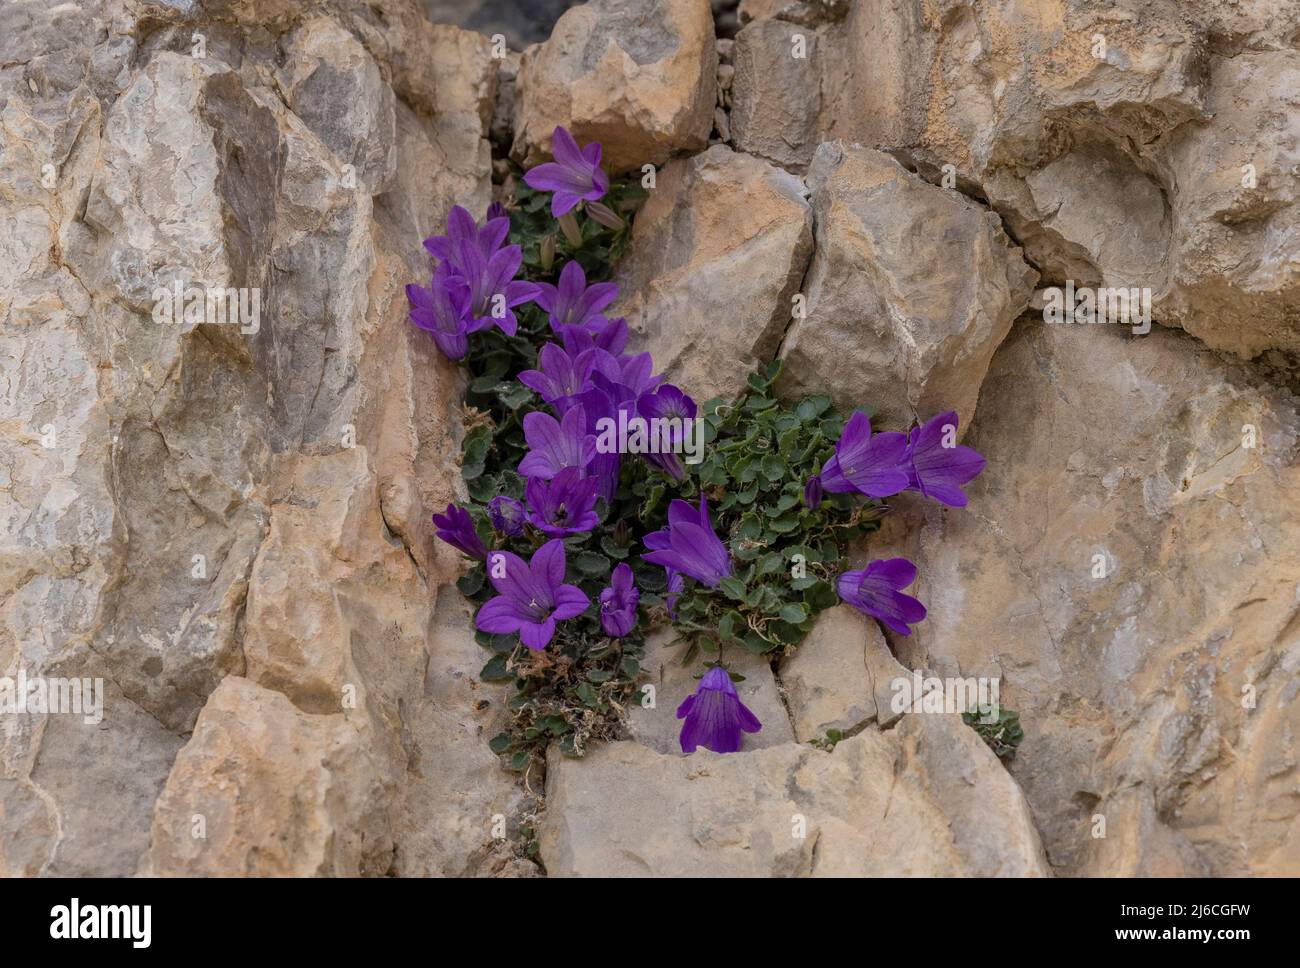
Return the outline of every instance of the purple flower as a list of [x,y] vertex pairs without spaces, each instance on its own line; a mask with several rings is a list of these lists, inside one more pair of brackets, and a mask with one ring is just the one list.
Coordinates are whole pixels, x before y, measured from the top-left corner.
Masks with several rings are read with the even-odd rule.
[[917,576],[917,567],[905,557],[871,561],[865,569],[845,572],[839,578],[837,583],[839,598],[866,614],[878,619],[895,632],[904,635],[912,634],[909,626],[923,620],[927,613],[925,607],[916,599],[899,591],[914,582]]
[[486,213],[486,219],[489,221],[499,218],[509,218],[508,211],[504,205],[499,201],[494,201],[489,206]]
[[512,336],[517,332],[517,321],[512,309],[516,306],[535,298],[537,291],[537,284],[513,280],[523,258],[519,245],[508,246],[486,257],[477,244],[467,240],[460,240],[455,272],[463,278],[470,291],[470,299],[468,332],[475,332],[489,328],[495,324],[506,334]]
[[882,433],[872,436],[869,418],[859,411],[855,411],[846,425],[836,446],[835,455],[827,461],[820,474],[823,490],[835,493],[858,491],[870,498],[888,497],[906,489],[908,475],[902,464],[907,446],[907,437],[900,433]]
[[505,495],[498,495],[490,500],[488,504],[488,513],[494,529],[500,534],[507,537],[516,537],[523,533],[525,510],[523,504],[516,499]]
[[610,585],[600,593],[600,615],[602,627],[607,635],[618,638],[626,636],[636,624],[636,615],[639,598],[639,591],[634,584],[632,568],[624,561],[618,565],[612,573]]
[[594,347],[576,352],[562,349],[554,343],[546,343],[539,354],[539,369],[521,371],[518,376],[520,382],[538,392],[542,399],[563,415],[572,404],[572,398],[586,389],[590,375],[598,361],[598,353],[603,352]]
[[626,319],[618,318],[608,322],[603,328],[596,324],[589,327],[575,326],[563,324],[552,327],[560,336],[567,351],[573,354],[594,347],[603,349],[616,356],[624,352],[629,336]]
[[588,287],[583,267],[575,260],[570,260],[560,274],[558,285],[538,283],[535,299],[538,305],[548,313],[552,327],[562,334],[561,327],[574,326],[592,330],[594,335],[609,326],[609,321],[601,312],[618,297],[618,286],[613,283],[595,283]]
[[709,587],[716,587],[722,579],[731,575],[731,563],[726,547],[713,531],[709,520],[706,496],[701,495],[698,511],[685,501],[679,499],[671,502],[668,514],[669,528],[645,536],[645,544],[651,551],[641,556],[644,560],[670,568],[696,579]]
[[445,514],[440,515],[436,513],[432,516],[436,536],[471,557],[480,560],[486,560],[487,550],[475,529],[472,517],[468,512],[454,504],[448,504]]
[[489,578],[498,595],[484,603],[476,617],[476,628],[494,634],[518,633],[526,648],[537,651],[544,649],[553,636],[557,622],[576,617],[589,607],[590,601],[577,586],[564,584],[566,562],[563,541],[551,540],[538,549],[530,563],[507,551],[493,552],[488,565]]
[[650,353],[644,352],[638,354],[626,355],[616,358],[619,369],[618,382],[625,386],[634,398],[653,390],[662,383],[663,377],[653,375],[653,361]]
[[669,451],[645,454],[646,459],[660,467],[676,481],[684,479],[684,470],[678,455],[684,447],[686,421],[694,420],[698,412],[695,402],[674,385],[664,383],[656,392],[642,394],[637,400],[637,409],[640,415],[648,420],[656,418],[681,421],[678,425],[667,424]]
[[937,416],[922,426],[913,429],[909,434],[904,464],[909,476],[908,489],[918,491],[925,496],[952,507],[965,507],[968,500],[961,486],[976,477],[984,468],[986,461],[975,449],[955,444],[958,421],[957,413],[951,411]]
[[582,406],[572,406],[559,421],[542,411],[534,411],[525,415],[523,422],[524,433],[530,450],[519,463],[518,474],[530,478],[551,479],[567,468],[574,468],[581,473],[596,456],[596,437],[586,432],[586,416]]
[[804,502],[807,507],[814,510],[818,508],[822,502],[823,498],[823,484],[820,475],[813,475],[808,481],[805,486],[804,493]]
[[486,224],[480,228],[470,213],[462,207],[454,206],[448,216],[448,231],[446,236],[435,236],[425,240],[424,245],[428,252],[443,263],[452,263],[454,268],[461,269],[458,263],[461,242],[469,242],[477,246],[485,259],[490,258],[499,248],[507,237],[509,229],[509,220],[503,207],[496,205],[500,210],[498,215],[491,206],[488,210]]
[[538,165],[524,174],[524,181],[535,190],[554,192],[551,208],[553,216],[558,217],[570,211],[582,200],[597,201],[609,190],[609,180],[600,167],[602,149],[600,143],[592,143],[580,149],[573,137],[565,128],[557,126],[553,133],[551,146],[554,162]]
[[559,537],[590,531],[600,521],[595,509],[597,481],[594,477],[584,477],[577,467],[567,467],[548,481],[540,478],[531,478],[526,486],[527,520],[548,535]]
[[[577,397],[587,416],[587,430],[594,435],[602,432],[601,421],[609,418],[617,426],[622,412],[632,415],[636,410],[635,395],[631,389],[608,377],[599,367],[592,372],[588,388]],[[622,455],[615,448],[602,453],[599,449],[587,471],[599,480],[599,493],[608,503],[612,502],[619,486]]]
[[430,333],[439,350],[451,360],[461,360],[468,351],[467,327],[468,323],[469,292],[463,281],[440,271],[435,273],[432,288],[428,290],[413,284],[406,285],[406,293],[411,307],[409,315],[415,325]]
[[667,593],[665,597],[666,609],[671,619],[677,620],[676,606],[677,602],[684,588],[684,576],[670,568],[665,568],[667,581]]
[[684,753],[692,753],[701,745],[717,753],[738,752],[741,746],[741,732],[754,733],[761,730],[761,724],[755,715],[741,702],[729,675],[725,669],[715,666],[704,675],[695,693],[684,700],[677,709],[677,718],[685,720],[680,735],[680,744]]

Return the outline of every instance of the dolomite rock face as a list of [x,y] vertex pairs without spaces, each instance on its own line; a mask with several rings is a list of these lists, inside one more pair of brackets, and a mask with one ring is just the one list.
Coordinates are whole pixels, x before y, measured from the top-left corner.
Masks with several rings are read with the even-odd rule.
[[845,413],[855,407],[876,406],[875,423],[898,430],[952,408],[967,422],[974,412],[979,386],[993,353],[1029,300],[1036,275],[1006,238],[995,215],[958,194],[928,184],[884,154],[835,142],[820,146],[809,177],[816,227],[816,251],[805,283],[806,315],[793,321],[780,352],[786,363],[777,390],[790,397],[825,391]]
[[386,798],[381,774],[360,734],[343,714],[315,715],[298,710],[283,694],[259,687],[238,676],[226,677],[202,711],[192,738],[176,760],[156,808],[147,873],[155,875],[276,876],[353,876],[384,873],[391,863],[392,833],[384,807]]
[[706,147],[713,122],[717,58],[709,0],[651,0],[633,5],[614,0],[595,0],[567,11],[556,24],[549,40],[525,51],[519,71],[513,154],[528,167],[547,159],[554,127],[564,125],[580,142],[601,141],[604,163],[616,173],[663,163],[677,153],[698,151]]
[[775,355],[789,322],[793,298],[802,281],[812,249],[812,214],[802,182],[769,164],[718,145],[688,161],[670,163],[658,175],[655,188],[637,216],[631,246],[616,277],[622,291],[616,310],[627,316],[635,347],[652,351],[658,368],[700,402],[715,396],[734,397],[744,389],[746,376]]
[[[897,498],[901,516],[870,542],[870,557],[908,554],[920,567],[914,593],[930,610],[911,637],[893,639],[904,665],[944,675],[1001,676],[1001,703],[1020,712],[1026,736],[1012,769],[1028,798],[1053,866],[1060,871],[1110,875],[1263,875],[1297,871],[1300,847],[1295,738],[1300,731],[1296,618],[1300,604],[1297,488],[1300,402],[1241,366],[1227,363],[1180,333],[1157,329],[1144,338],[1125,335],[1115,327],[1047,326],[1026,319],[995,357],[981,395],[979,415],[965,440],[988,458],[986,471],[968,487],[969,507],[956,512]],[[1106,838],[1090,835],[1097,815],[1106,817]]]
[[[658,636],[644,662],[657,704],[630,709],[627,740],[548,762],[539,845],[549,875],[1293,875],[1300,873],[1299,402],[1292,391],[1299,338],[1300,7],[1265,3],[744,0],[735,41],[717,41],[707,0],[595,0],[566,12],[545,42],[499,60],[489,37],[428,19],[436,0],[35,1],[0,5],[0,215],[0,674],[102,678],[103,721],[62,714],[0,714],[0,874],[25,876],[234,875],[536,875],[513,850],[532,804],[487,745],[510,718],[503,688],[481,682],[468,605],[452,586],[460,557],[433,539],[428,513],[458,498],[463,378],[408,321],[403,287],[429,272],[420,244],[458,203],[479,215],[493,197],[491,140],[525,165],[544,160],[557,123],[603,148],[614,174],[659,168],[618,277],[634,343],[698,400],[739,393],[750,370],[783,356],[782,393],[832,392],[839,407],[872,405],[893,429],[951,407],[989,465],[958,512],[904,494],[863,555],[912,557],[929,616],[908,639],[890,635],[845,605],[825,613],[801,648],[778,663],[738,656],[739,692],[765,723],[737,755],[680,754],[675,709],[696,683]],[[1001,703],[1021,711],[1026,737],[1008,771],[958,716],[893,712],[889,682],[910,672],[1001,678]],[[1153,332],[1017,321],[1033,288],[1064,284],[1150,289]],[[235,300],[190,314],[164,297],[188,289],[235,291]],[[851,735],[828,750],[809,745],[832,730]],[[487,3],[457,11],[488,26]]]
[[891,152],[934,182],[947,176],[955,186],[989,201],[1050,283],[1148,288],[1158,321],[1181,326],[1211,346],[1251,358],[1270,349],[1300,352],[1300,269],[1296,262],[1296,167],[1300,160],[1295,78],[1300,66],[1293,42],[1300,15],[1293,7],[1219,2],[1107,4],[1023,2],[1008,7],[966,2],[934,5],[861,0],[839,21],[825,23],[783,3],[751,5],[751,21],[735,38],[732,126],[734,144],[795,171],[805,171],[818,144],[835,137]]
[[[475,647],[463,612],[433,623],[439,589],[455,576],[456,556],[435,548],[427,513],[456,495],[459,376],[407,322],[403,285],[426,272],[419,246],[455,202],[479,211],[488,204],[490,155],[485,137],[496,77],[488,39],[430,23],[406,0],[324,3],[311,9],[276,3],[6,5],[0,15],[0,193],[7,214],[0,240],[0,341],[4,341],[5,527],[0,543],[0,673],[103,678],[106,696],[102,723],[49,714],[0,717],[0,871],[6,874],[259,873],[472,873],[488,852],[493,813],[514,814],[519,794],[509,774],[484,768],[483,749],[447,748],[447,766],[474,773],[475,805],[448,784],[406,798],[445,729],[492,736],[504,708],[495,688],[430,690],[425,670]],[[244,290],[245,317],[175,312],[161,296],[177,286]],[[206,817],[207,839],[192,835],[191,815]]]
[[985,745],[957,716],[909,715],[891,732],[869,730],[839,744],[831,753],[795,743],[721,756],[701,751],[689,757],[663,755],[634,742],[613,743],[593,750],[580,762],[553,755],[548,759],[547,812],[539,833],[542,857],[550,876],[1042,876],[1048,871],[1021,792]]

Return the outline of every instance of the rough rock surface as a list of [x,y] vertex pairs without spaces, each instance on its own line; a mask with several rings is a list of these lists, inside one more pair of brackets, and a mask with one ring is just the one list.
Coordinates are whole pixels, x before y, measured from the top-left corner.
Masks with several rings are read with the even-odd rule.
[[615,173],[663,163],[675,154],[703,150],[712,128],[717,62],[712,14],[708,0],[647,0],[633,5],[614,0],[595,0],[567,11],[558,21],[549,40],[524,52],[517,82],[518,94],[513,154],[529,166],[546,158],[555,126],[565,126],[580,142],[601,141],[605,162]]
[[[1096,4],[1081,0],[999,7],[962,0],[940,6],[859,0],[841,21],[821,22],[784,3],[750,4],[750,21],[735,39],[732,129],[736,146],[802,172],[818,144],[835,137],[892,152],[936,182],[942,179],[991,203],[1050,282],[1097,280],[1111,286],[1150,287],[1159,320],[1182,326],[1212,346],[1250,357],[1272,348],[1300,353],[1300,265],[1296,265],[1296,166],[1300,161],[1295,38],[1300,16],[1294,5],[1202,1]],[[803,36],[804,57],[795,56],[795,34]]]
[[892,725],[902,714],[890,708],[895,692],[890,688],[894,679],[911,674],[891,654],[879,626],[848,605],[838,605],[819,617],[812,632],[780,666],[780,681],[787,700],[797,739],[801,742],[824,738],[830,729],[846,734],[871,722],[884,729]]
[[825,391],[842,410],[874,405],[881,424],[898,430],[952,408],[966,423],[973,414],[980,384],[994,351],[1029,300],[1036,275],[1007,240],[996,216],[959,194],[929,184],[883,153],[832,142],[819,147],[809,178],[816,226],[816,251],[805,283],[806,315],[793,320],[780,352],[786,364],[777,388],[788,397]]
[[542,858],[549,876],[1038,876],[1048,871],[1020,789],[989,750],[957,716],[909,714],[893,731],[865,731],[827,753],[807,745],[785,744],[751,752],[719,756],[703,751],[687,757],[660,754],[634,742],[613,743],[594,750],[581,762],[549,756],[546,817],[539,831]]
[[[408,324],[402,286],[425,271],[418,244],[457,202],[481,210],[490,194],[487,129],[496,76],[488,39],[431,23],[407,0],[319,3],[309,12],[285,3],[129,4],[6,4],[0,12],[0,191],[6,214],[0,237],[0,319],[3,323],[6,525],[0,544],[0,672],[103,678],[104,720],[94,727],[66,715],[7,715],[0,722],[0,871],[5,874],[300,873],[468,872],[488,852],[493,813],[514,811],[519,794],[509,774],[484,769],[480,747],[459,757],[441,739],[449,722],[481,734],[501,711],[497,689],[425,691],[425,668],[474,646],[463,613],[431,637],[437,590],[455,576],[455,556],[435,548],[426,514],[456,488],[458,376]],[[259,312],[245,320],[157,315],[160,292],[174,285],[257,290]],[[404,797],[435,747],[474,778],[477,809],[449,784]],[[192,836],[191,813],[206,815],[207,840]]]
[[[994,358],[967,442],[986,456],[989,467],[967,488],[971,504],[957,512],[898,498],[903,515],[871,542],[871,557],[908,553],[921,573],[915,593],[931,611],[909,639],[894,639],[904,664],[946,675],[1001,676],[1001,703],[1020,711],[1026,735],[1014,765],[1055,868],[1071,873],[1262,875],[1300,870],[1300,806],[1295,738],[1300,732],[1298,613],[1300,609],[1300,508],[1295,499],[1300,480],[1300,401],[1170,330],[1133,338],[1114,327],[1049,326],[1026,319]],[[1106,818],[1106,838],[1091,836],[1096,816]]]
[[[840,406],[875,405],[888,426],[953,407],[989,465],[959,512],[903,496],[866,552],[912,556],[929,617],[889,652],[873,623],[835,608],[777,672],[746,656],[740,692],[766,724],[736,756],[678,753],[675,707],[695,683],[651,648],[656,710],[632,709],[629,740],[550,762],[540,848],[549,874],[1043,874],[1300,874],[1300,520],[1300,403],[1294,395],[1299,342],[1300,6],[1265,2],[746,0],[738,11],[702,0],[596,0],[566,12],[546,42],[499,60],[489,37],[428,19],[440,0],[85,0],[0,3],[0,576],[0,673],[103,679],[103,721],[48,713],[0,716],[0,875],[535,875],[513,849],[534,805],[486,745],[508,717],[502,688],[482,682],[455,554],[433,540],[428,513],[458,496],[461,376],[407,321],[403,286],[428,272],[420,244],[458,203],[478,214],[511,180],[493,142],[529,165],[546,157],[555,124],[601,142],[615,173],[660,166],[619,277],[635,339],[698,399],[738,392],[747,371],[781,353],[786,393],[832,391]],[[907,670],[1001,678],[1001,703],[1021,711],[1026,737],[1009,773],[958,717],[889,711],[888,679]],[[1156,326],[1149,335],[1020,319],[1037,270],[1040,285],[1149,287]],[[174,285],[257,293],[249,319],[161,312]],[[500,6],[489,0],[456,11],[486,29]],[[806,744],[831,729],[853,734],[829,751]]]
[[627,316],[635,347],[653,350],[657,367],[701,402],[715,396],[734,397],[744,388],[746,376],[775,355],[790,318],[793,297],[801,284],[812,249],[812,213],[801,181],[769,164],[718,145],[688,161],[672,162],[658,174],[656,186],[637,216],[631,245],[617,276],[622,295],[616,309]]

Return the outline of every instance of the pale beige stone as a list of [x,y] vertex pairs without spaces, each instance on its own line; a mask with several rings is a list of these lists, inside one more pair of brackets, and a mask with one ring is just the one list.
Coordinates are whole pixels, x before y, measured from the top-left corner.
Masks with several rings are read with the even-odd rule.
[[843,603],[821,614],[808,636],[780,666],[779,676],[798,740],[804,742],[825,737],[829,729],[845,734],[873,722],[881,728],[891,726],[902,713],[893,709],[892,699],[900,693],[891,684],[910,673],[891,654],[878,624]]
[[813,198],[817,246],[804,288],[807,314],[794,320],[780,350],[785,367],[776,387],[789,398],[825,392],[845,411],[860,407],[875,407],[873,426],[899,430],[948,410],[956,410],[964,425],[973,415],[981,381],[994,351],[1029,300],[1036,275],[1007,239],[996,216],[957,193],[928,184],[880,152],[832,142],[820,147],[808,179]]
[[658,175],[656,187],[637,215],[632,242],[617,275],[622,295],[616,311],[627,316],[634,347],[653,352],[657,368],[700,403],[714,396],[733,398],[744,389],[746,377],[774,355],[790,319],[792,300],[804,275],[812,247],[812,215],[800,180],[763,161],[716,145],[693,159],[668,164]]
[[909,715],[892,731],[867,730],[826,752],[805,745],[785,744],[751,752],[717,755],[703,750],[689,757],[665,755],[628,741],[599,747],[580,760],[548,758],[547,809],[538,835],[549,876],[1040,876],[1048,872],[1020,790],[980,739],[954,715]]
[[703,150],[712,127],[717,61],[709,0],[653,0],[631,5],[612,0],[595,0],[568,10],[557,22],[549,40],[524,52],[517,80],[514,155],[529,168],[549,156],[552,132],[563,125],[581,143],[602,142],[604,163],[615,173],[663,163],[675,154]]

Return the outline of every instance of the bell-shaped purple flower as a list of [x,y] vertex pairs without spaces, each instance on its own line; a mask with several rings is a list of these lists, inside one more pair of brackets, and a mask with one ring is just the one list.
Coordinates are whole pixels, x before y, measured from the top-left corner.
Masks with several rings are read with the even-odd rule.
[[505,495],[498,495],[490,500],[488,504],[489,517],[495,530],[500,534],[507,537],[517,537],[523,533],[525,516],[525,510],[521,501]]
[[669,449],[643,455],[652,463],[660,467],[674,479],[679,481],[684,478],[684,470],[678,454],[684,449],[687,422],[695,420],[698,410],[694,401],[673,384],[664,384],[655,391],[641,394],[637,402],[637,409],[640,416],[650,421],[656,418],[677,422],[666,424]]
[[824,488],[820,475],[813,475],[807,482],[804,489],[804,502],[807,507],[814,510],[820,507],[823,499],[823,494]]
[[600,166],[602,147],[598,142],[580,148],[570,133],[564,127],[556,127],[553,133],[551,147],[554,161],[536,166],[524,174],[524,181],[535,190],[554,192],[551,207],[553,216],[558,217],[570,211],[582,201],[597,201],[609,190],[609,180]]
[[610,585],[600,593],[600,614],[602,629],[611,637],[620,638],[627,635],[636,624],[639,592],[634,582],[632,568],[625,562],[621,562],[613,571]]
[[[617,428],[621,411],[634,416],[636,409],[635,394],[627,387],[608,377],[604,371],[604,367],[599,364],[591,374],[588,387],[577,398],[587,416],[587,430],[594,435],[602,433],[602,420],[612,420]],[[588,472],[599,480],[599,495],[611,504],[619,487],[622,455],[617,449],[601,451],[598,447],[598,452],[588,468]]]
[[440,270],[434,276],[432,288],[428,289],[412,284],[405,286],[410,306],[409,314],[413,323],[430,334],[440,351],[451,360],[461,360],[468,351],[468,325],[469,291],[463,281]]
[[481,561],[486,559],[487,549],[475,530],[473,519],[468,512],[454,504],[449,504],[444,514],[440,515],[436,513],[432,516],[436,536],[471,557]]
[[527,521],[554,538],[590,531],[600,521],[595,509],[597,482],[593,477],[584,477],[577,467],[567,467],[548,481],[540,478],[531,478],[526,485]]
[[518,245],[507,246],[486,258],[476,243],[462,239],[458,251],[457,270],[469,288],[470,296],[468,332],[475,332],[497,326],[506,334],[512,336],[517,332],[517,320],[512,308],[535,298],[538,290],[537,284],[513,279],[522,262],[522,252]]
[[609,326],[609,321],[601,312],[618,297],[618,286],[613,283],[594,283],[588,287],[583,267],[575,260],[571,260],[564,266],[557,285],[537,283],[536,303],[548,313],[552,327],[561,332],[561,327],[575,326],[592,330],[594,335]]
[[552,327],[559,335],[567,351],[572,355],[589,348],[595,347],[603,349],[617,357],[624,352],[629,338],[628,326],[625,318],[618,318],[608,322],[605,326],[594,325],[586,327],[561,324]]
[[679,739],[683,753],[693,753],[700,745],[717,753],[737,752],[741,749],[741,732],[754,733],[761,730],[761,723],[753,713],[742,703],[726,669],[715,666],[704,675],[695,693],[684,700],[676,711],[677,718],[684,720]]
[[453,268],[463,271],[458,263],[461,242],[469,242],[475,244],[485,259],[489,259],[502,245],[509,233],[509,220],[503,207],[494,202],[500,210],[498,215],[493,207],[488,210],[486,223],[480,227],[469,212],[461,206],[454,206],[448,216],[448,230],[446,235],[429,237],[424,243],[426,250],[437,259],[444,263],[451,263]]
[[665,596],[665,607],[671,619],[677,620],[676,604],[684,588],[684,576],[670,568],[666,568],[667,592]]
[[974,449],[956,443],[958,420],[956,412],[949,411],[910,431],[904,462],[909,478],[908,488],[951,507],[965,507],[969,499],[960,486],[975,478],[986,466],[986,460]]
[[590,376],[598,361],[597,354],[602,352],[594,346],[576,353],[563,349],[555,343],[546,343],[539,352],[539,369],[521,371],[518,376],[519,381],[537,392],[545,402],[562,415],[570,408],[575,397],[587,388]]
[[488,578],[499,595],[488,600],[478,611],[475,622],[479,630],[494,634],[518,633],[523,644],[534,652],[544,649],[553,637],[557,623],[578,616],[590,606],[590,600],[576,585],[564,584],[566,565],[564,544],[559,540],[551,540],[538,549],[530,563],[507,551],[492,552],[488,565]]
[[710,523],[706,497],[701,495],[698,511],[687,502],[679,499],[672,501],[669,507],[667,529],[647,535],[644,543],[652,550],[641,556],[644,560],[667,567],[691,577],[710,587],[716,587],[723,578],[731,576],[731,564],[727,548],[714,532]]
[[905,557],[871,561],[865,569],[846,571],[838,578],[837,589],[841,599],[869,616],[878,619],[895,632],[904,635],[912,634],[909,626],[925,619],[928,610],[916,599],[899,590],[912,584],[917,576],[917,567]]
[[586,432],[587,419],[582,406],[572,406],[558,422],[552,415],[536,410],[525,415],[523,422],[524,435],[530,449],[518,466],[518,474],[528,478],[551,479],[568,467],[583,472],[596,456],[596,437]]
[[902,464],[907,446],[907,437],[900,433],[883,433],[872,435],[869,418],[860,411],[855,411],[846,425],[836,445],[835,455],[827,461],[820,474],[823,490],[834,493],[860,492],[870,498],[880,498],[896,494],[907,488],[908,474]]

